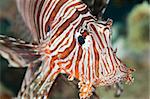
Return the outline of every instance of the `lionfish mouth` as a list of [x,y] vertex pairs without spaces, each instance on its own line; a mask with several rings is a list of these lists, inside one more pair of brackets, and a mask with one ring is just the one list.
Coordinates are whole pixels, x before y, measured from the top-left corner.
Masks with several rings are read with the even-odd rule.
[[132,68],[126,68],[126,71],[117,71],[117,70],[110,74],[102,77],[96,80],[96,84],[94,85],[99,86],[107,86],[112,85],[119,82],[125,82],[125,84],[129,84],[133,83],[134,79],[132,76],[132,73],[136,70]]

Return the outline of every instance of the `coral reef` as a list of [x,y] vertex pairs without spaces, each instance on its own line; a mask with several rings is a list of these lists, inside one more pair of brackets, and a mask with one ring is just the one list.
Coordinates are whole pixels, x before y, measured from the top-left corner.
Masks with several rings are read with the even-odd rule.
[[127,19],[128,31],[128,40],[127,40],[130,47],[133,51],[139,53],[145,51],[147,48],[148,50],[149,44],[149,26],[150,12],[149,14],[150,10],[150,4],[149,6],[148,2],[144,1],[146,2],[144,2],[141,4],[136,5],[129,14]]

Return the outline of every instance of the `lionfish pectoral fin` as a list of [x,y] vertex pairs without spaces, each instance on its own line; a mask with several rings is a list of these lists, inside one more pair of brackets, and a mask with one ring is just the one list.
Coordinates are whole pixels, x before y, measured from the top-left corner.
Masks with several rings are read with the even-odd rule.
[[[27,87],[32,83],[35,78],[36,80],[36,78],[40,73],[40,71],[41,61],[38,62],[30,64],[26,71],[26,73],[21,86],[21,90],[19,91],[18,96],[23,96],[21,95],[24,94]],[[18,98],[19,98],[20,97],[18,97]]]
[[37,67],[36,69],[34,68],[35,71],[32,70],[32,68],[28,68],[26,75],[24,79],[23,84],[20,91],[18,95],[18,97],[24,97],[28,96],[28,98],[39,97],[44,97],[44,99],[48,99],[47,98],[49,94],[49,92],[55,80],[59,73],[60,73],[59,68],[55,67],[57,68],[53,67],[56,69],[51,69],[47,63],[48,59],[47,61],[42,61],[42,63],[38,66],[30,66],[33,67]]
[[37,45],[29,44],[28,45],[25,41],[17,39],[14,38],[1,35],[0,36],[0,55],[6,59],[7,59],[10,65],[10,66],[15,67],[27,67],[28,65],[29,64],[35,61],[40,58],[40,56],[36,51],[36,49]]
[[[49,95],[49,93],[54,82],[59,73],[57,73],[53,75],[49,75],[46,77],[41,77],[43,78],[37,77],[29,86],[30,91],[29,92],[30,94],[33,93],[33,97],[39,96],[48,97]],[[34,94],[35,93],[37,94]]]

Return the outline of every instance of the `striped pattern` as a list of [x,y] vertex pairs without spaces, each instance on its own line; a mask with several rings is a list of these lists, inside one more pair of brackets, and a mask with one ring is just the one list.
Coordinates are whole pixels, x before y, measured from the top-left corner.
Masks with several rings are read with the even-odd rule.
[[22,40],[13,38],[11,37],[7,37],[3,35],[0,35],[0,55],[6,59],[7,59],[8,63],[9,61],[9,66],[16,67],[26,67],[31,63],[33,63],[39,61],[40,55],[33,49],[36,49],[36,45],[28,43]]
[[[118,82],[122,80],[132,81],[131,75],[132,69],[128,69],[117,57],[115,52],[113,51],[110,40],[110,30],[112,22],[111,20],[104,21],[98,22],[96,18],[92,15],[86,5],[79,0],[17,0],[18,8],[24,19],[32,34],[34,39],[39,43],[37,49],[42,56],[41,58],[42,62],[41,66],[37,70],[33,75],[28,75],[28,71],[23,84],[23,85],[19,94],[18,97],[36,97],[47,98],[52,84],[59,73],[63,73],[68,74],[68,79],[71,80],[75,77],[81,82],[79,82],[80,94],[80,98],[86,98],[92,96],[93,86],[99,86],[97,85],[104,86],[111,85]],[[78,39],[79,35],[83,37],[85,42],[84,44],[80,45]],[[34,79],[28,81],[26,77],[30,76],[34,77]]]

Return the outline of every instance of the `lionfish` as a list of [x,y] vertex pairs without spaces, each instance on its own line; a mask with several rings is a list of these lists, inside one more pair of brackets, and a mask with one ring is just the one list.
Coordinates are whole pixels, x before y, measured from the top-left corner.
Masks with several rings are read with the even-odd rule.
[[116,55],[116,50],[113,50],[110,39],[111,33],[112,20],[110,18],[106,21],[100,21],[93,15],[89,9],[86,4],[79,0],[17,0],[17,5],[20,12],[26,24],[30,30],[33,38],[37,43],[27,43],[23,40],[15,39],[10,37],[0,36],[0,43],[1,47],[0,50],[0,54],[10,62],[11,66],[18,67],[28,67],[21,89],[18,95],[18,98],[42,98],[46,99],[53,83],[58,75],[58,74],[62,73],[68,75],[68,80],[72,80],[75,78],[79,80],[78,86],[80,91],[79,95],[81,99],[89,98],[96,87],[101,86],[106,86],[114,84],[121,81],[125,81],[129,83],[133,81],[133,78],[131,74],[134,70],[126,67]]

